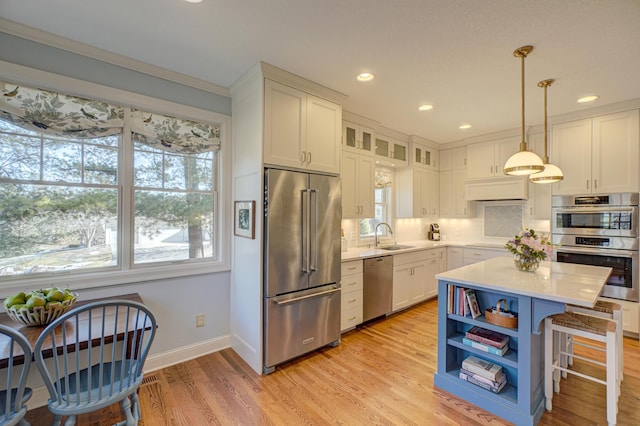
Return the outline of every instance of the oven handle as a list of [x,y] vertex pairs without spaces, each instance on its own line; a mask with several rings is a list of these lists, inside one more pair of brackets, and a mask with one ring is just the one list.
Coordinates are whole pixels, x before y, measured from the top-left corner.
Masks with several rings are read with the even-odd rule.
[[554,213],[606,213],[629,212],[633,212],[638,207],[591,207],[587,208],[581,207],[567,207],[563,208],[554,208]]
[[638,255],[638,252],[633,251],[610,249],[586,248],[577,247],[573,247],[567,248],[565,245],[564,247],[556,249],[557,253],[563,253],[586,254],[591,254],[613,256],[621,257],[632,258]]

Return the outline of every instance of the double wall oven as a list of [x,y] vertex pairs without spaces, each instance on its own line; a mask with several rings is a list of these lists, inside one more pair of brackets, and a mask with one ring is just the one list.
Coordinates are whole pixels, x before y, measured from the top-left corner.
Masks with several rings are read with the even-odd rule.
[[615,193],[613,194],[602,194],[567,196],[552,196],[552,221],[551,226],[553,243],[559,245],[554,254],[554,261],[611,267],[613,271],[603,291],[602,296],[637,302],[639,300],[638,235],[639,224],[638,217],[639,193]]

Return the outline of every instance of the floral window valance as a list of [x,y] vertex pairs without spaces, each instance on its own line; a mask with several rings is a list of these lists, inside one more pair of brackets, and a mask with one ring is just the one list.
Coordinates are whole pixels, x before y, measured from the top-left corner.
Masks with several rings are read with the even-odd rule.
[[384,168],[375,168],[375,187],[379,189],[383,188],[392,187],[392,180],[393,174],[392,170]]
[[2,93],[0,100],[0,119],[4,120],[28,130],[65,137],[90,138],[106,136],[121,133],[123,126],[124,109],[101,101],[91,100],[44,90],[0,82]]
[[199,122],[146,112],[133,109],[132,114],[131,130],[135,141],[166,151],[186,153],[199,153],[217,150],[220,148],[220,127]]

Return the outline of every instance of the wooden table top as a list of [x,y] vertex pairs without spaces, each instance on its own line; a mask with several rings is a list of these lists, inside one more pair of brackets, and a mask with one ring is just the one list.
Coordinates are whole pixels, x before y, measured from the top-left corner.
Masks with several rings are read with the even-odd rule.
[[[8,326],[18,331],[24,335],[30,343],[33,348],[37,339],[46,326],[27,326],[11,319],[7,313],[0,313],[0,324]],[[138,293],[130,294],[87,300],[78,300],[72,309],[89,303],[108,300],[122,300],[133,301],[143,303],[143,301]],[[0,342],[0,368],[6,368],[8,364],[8,356],[9,350],[8,343],[8,339],[2,339]],[[14,365],[23,364],[24,354],[17,352],[17,349],[14,349]],[[89,343],[87,329],[80,329],[80,336],[85,336],[80,343],[86,348]],[[87,327],[88,320],[79,322],[80,327]],[[100,333],[98,329],[92,336],[96,336]],[[124,335],[124,327],[121,328],[122,335]],[[91,328],[96,328],[95,325]]]

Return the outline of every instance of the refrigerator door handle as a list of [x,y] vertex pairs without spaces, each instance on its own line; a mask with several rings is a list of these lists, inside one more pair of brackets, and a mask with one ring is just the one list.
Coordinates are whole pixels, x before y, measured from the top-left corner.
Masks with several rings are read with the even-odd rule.
[[318,189],[311,189],[310,192],[311,199],[313,200],[313,207],[312,211],[314,212],[314,223],[313,246],[313,264],[311,265],[310,272],[314,272],[318,270]]
[[310,189],[301,190],[302,200],[303,225],[302,240],[303,266],[302,268],[303,272],[307,274],[311,272],[310,245],[310,218],[310,214],[309,210],[310,206]]
[[303,296],[295,298],[287,299],[283,300],[279,300],[278,297],[271,298],[272,301],[278,305],[285,305],[297,302],[304,300],[321,296],[341,291],[340,287],[332,289]]

